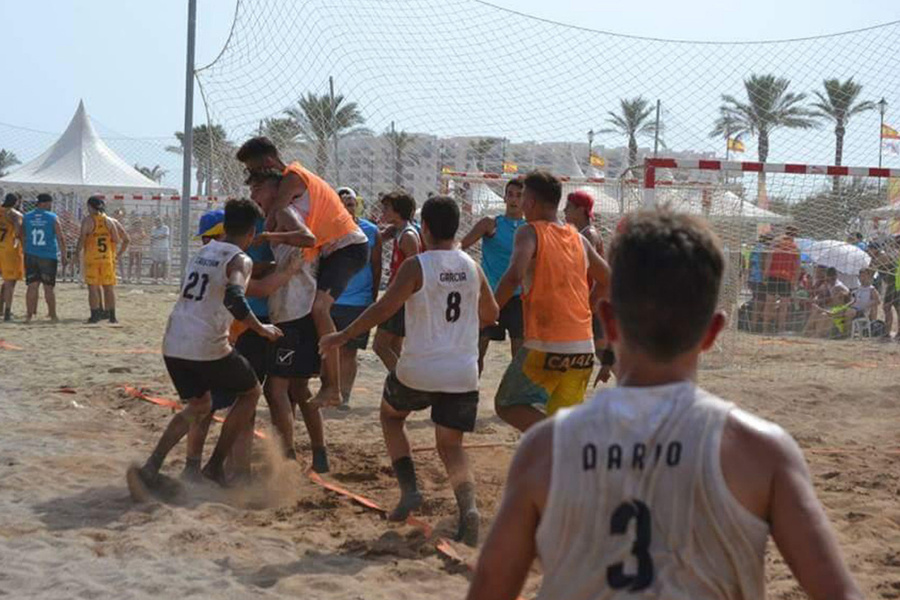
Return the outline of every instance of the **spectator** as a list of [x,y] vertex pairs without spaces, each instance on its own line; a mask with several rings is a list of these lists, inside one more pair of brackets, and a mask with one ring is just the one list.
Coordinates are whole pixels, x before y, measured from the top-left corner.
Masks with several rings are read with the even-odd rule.
[[58,212],[59,223],[63,236],[67,241],[65,261],[60,266],[59,280],[65,280],[74,281],[80,271],[81,267],[80,261],[75,260],[75,246],[72,242],[77,240],[79,236],[80,224],[71,211],[64,208]]
[[881,296],[873,283],[874,271],[872,268],[862,268],[859,273],[860,286],[852,292],[852,304],[847,310],[844,316],[846,326],[856,319],[865,317],[872,321],[876,320],[879,305],[882,303]]
[[165,284],[168,280],[168,270],[170,258],[170,230],[160,217],[156,217],[155,222],[155,227],[151,230],[150,239],[151,269],[150,275],[155,285],[161,278]]
[[785,332],[788,314],[791,305],[793,292],[798,282],[801,272],[800,252],[794,240],[798,234],[798,229],[794,226],[790,225],[785,228],[785,232],[773,242],[771,252],[766,255],[764,265],[764,272],[766,276],[766,298],[763,317],[763,331],[768,330],[773,317],[777,317],[776,333]]
[[804,330],[804,335],[824,338],[830,336],[835,328],[842,334],[844,330],[843,315],[851,299],[850,291],[844,283],[839,280],[837,270],[833,267],[829,267],[826,271],[825,279],[818,292],[818,301],[813,305],[809,319]]
[[142,276],[142,264],[148,238],[148,233],[143,218],[134,213],[128,223],[127,231],[131,241],[129,248],[127,267],[127,276],[126,281],[140,284]]
[[893,238],[886,243],[876,260],[873,260],[873,266],[878,269],[880,279],[883,283],[883,308],[885,316],[885,324],[884,339],[889,342],[893,325],[895,311],[900,322],[900,277],[898,277],[898,260],[896,254],[898,245],[897,239]]
[[769,245],[772,240],[771,233],[762,233],[750,253],[748,263],[748,286],[751,292],[751,331],[762,331],[761,322],[766,301],[766,286],[764,269],[767,255],[769,251]]

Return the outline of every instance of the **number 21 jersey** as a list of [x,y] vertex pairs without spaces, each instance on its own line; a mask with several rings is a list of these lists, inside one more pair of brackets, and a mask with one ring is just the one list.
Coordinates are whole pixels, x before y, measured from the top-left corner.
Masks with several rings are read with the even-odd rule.
[[405,306],[405,326],[406,334],[395,374],[401,383],[416,390],[434,392],[461,393],[476,391],[478,387],[478,365],[479,305],[480,279],[476,262],[461,250],[430,250],[415,256],[422,269],[422,287],[407,299]]
[[214,361],[226,356],[233,350],[227,339],[228,331],[234,318],[224,305],[224,297],[227,280],[226,268],[230,261],[243,251],[237,246],[226,242],[210,241],[190,260],[178,299],[169,318],[163,342],[163,356],[198,361]]

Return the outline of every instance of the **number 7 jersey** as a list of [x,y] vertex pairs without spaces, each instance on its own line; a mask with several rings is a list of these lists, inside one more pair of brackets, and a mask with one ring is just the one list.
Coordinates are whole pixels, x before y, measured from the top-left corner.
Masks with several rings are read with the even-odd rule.
[[552,471],[546,505],[536,533],[536,547],[545,573],[538,600],[590,600],[620,598],[661,598],[681,600],[738,599],[757,600],[765,597],[764,554],[769,531],[767,524],[744,508],[730,492],[721,470],[720,445],[723,428],[733,405],[708,394],[688,381],[655,387],[620,387],[603,391],[579,407],[560,411],[554,418]]
[[190,260],[178,299],[169,318],[163,342],[163,356],[198,361],[213,361],[226,356],[233,350],[226,337],[233,318],[224,305],[224,296],[227,283],[227,266],[233,258],[243,252],[237,245],[213,240],[203,247]]
[[455,393],[471,392],[478,390],[478,376],[479,296],[481,284],[477,265],[472,258],[460,250],[429,250],[416,256],[422,271],[422,287],[407,299],[405,306],[405,325],[406,333],[400,357],[396,367],[396,375],[400,382],[409,387],[421,391]]

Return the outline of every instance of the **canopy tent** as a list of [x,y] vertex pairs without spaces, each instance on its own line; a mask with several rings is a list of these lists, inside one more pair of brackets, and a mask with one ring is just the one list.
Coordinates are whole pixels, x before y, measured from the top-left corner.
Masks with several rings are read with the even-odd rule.
[[116,193],[167,194],[177,193],[175,189],[165,187],[146,177],[113,152],[98,136],[84,107],[84,102],[80,101],[76,112],[64,133],[54,144],[39,156],[25,164],[15,171],[0,179],[0,189],[82,195]]
[[484,183],[478,182],[472,184],[468,191],[467,197],[474,214],[498,214],[504,212],[505,208],[505,203],[503,198],[492,190],[489,186]]
[[861,216],[869,218],[885,218],[900,217],[900,203],[890,204],[873,209],[865,210],[861,212]]
[[703,216],[711,221],[736,221],[744,223],[769,224],[779,224],[789,222],[790,218],[759,207],[746,200],[742,201],[738,195],[729,191],[710,189],[683,189],[675,188],[671,189],[657,188],[656,197],[659,206],[669,205],[674,211]]
[[594,199],[594,213],[601,216],[612,215],[617,215],[622,213],[621,204],[618,200],[604,191],[604,187],[608,184],[572,183],[565,182],[563,186],[561,208],[565,206],[565,201],[568,194],[577,191],[584,191],[590,194]]

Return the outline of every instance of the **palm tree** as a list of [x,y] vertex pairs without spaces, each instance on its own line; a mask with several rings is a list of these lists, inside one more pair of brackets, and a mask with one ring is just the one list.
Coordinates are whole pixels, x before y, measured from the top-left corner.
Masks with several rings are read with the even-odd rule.
[[638,148],[637,137],[654,138],[657,134],[657,128],[654,120],[649,117],[655,113],[655,106],[648,100],[639,95],[633,99],[620,99],[620,113],[608,112],[607,122],[612,126],[602,130],[598,133],[617,133],[625,136],[628,141],[628,153],[629,167],[637,166],[638,156]]
[[261,134],[269,138],[279,150],[284,151],[293,144],[300,133],[300,129],[292,118],[279,118],[268,118],[263,121],[261,128]]
[[133,167],[144,176],[158,183],[160,183],[163,177],[167,174],[168,170],[162,169],[158,164],[151,168],[137,164]]
[[296,105],[285,110],[284,114],[293,121],[302,140],[314,146],[316,170],[320,176],[324,176],[329,160],[328,143],[338,136],[363,123],[364,120],[355,102],[344,102],[345,98],[341,95],[332,96],[325,94],[320,96],[310,92],[300,98]]
[[0,149],[0,178],[6,175],[8,169],[21,163],[14,152],[4,149]]
[[485,172],[486,168],[485,167],[487,156],[499,140],[496,138],[480,138],[477,140],[469,143],[474,153],[476,166],[481,172]]
[[[228,154],[233,154],[233,144],[227,140],[227,133],[222,125],[214,124],[210,126],[205,124],[193,127],[193,151],[192,164],[196,167],[197,193],[201,195],[211,195],[214,178],[214,164],[228,158]],[[168,146],[165,150],[179,154],[183,153],[184,136],[183,132],[176,132],[175,136],[179,142],[180,146]]]
[[[407,148],[415,139],[415,135],[407,133],[406,131],[396,131],[392,122],[390,128],[386,130],[385,135],[391,146],[391,151],[394,163],[394,183],[397,188],[403,187],[403,177],[404,165],[403,158],[406,153]],[[408,157],[414,162],[418,162],[418,157],[411,155]]]
[[[825,94],[817,90],[813,92],[817,99],[812,105],[816,110],[817,116],[835,123],[835,156],[834,163],[837,167],[842,165],[843,146],[846,127],[851,117],[876,108],[875,102],[871,101],[856,102],[863,85],[854,82],[852,77],[843,82],[837,79],[824,80],[823,85]],[[840,178],[836,176],[833,181],[833,193],[839,194]]]
[[[802,104],[806,97],[803,93],[787,92],[790,80],[772,75],[762,75],[752,74],[744,83],[748,102],[743,102],[726,93],[721,96],[723,103],[720,108],[720,114],[710,135],[714,137],[724,135],[727,127],[737,126],[737,130],[729,130],[734,136],[747,134],[757,136],[758,142],[758,162],[766,162],[769,154],[771,133],[779,128],[800,129],[810,129],[817,126],[816,113],[806,108]],[[765,188],[766,174],[760,171],[758,179],[758,205],[764,208],[768,206]]]
[[715,122],[714,129],[710,134],[711,138],[721,137],[726,143],[726,156],[728,153],[729,147],[729,140],[734,139],[740,141],[742,134],[737,132],[741,131],[741,121],[737,116],[725,109],[725,107],[719,107],[719,116]]

